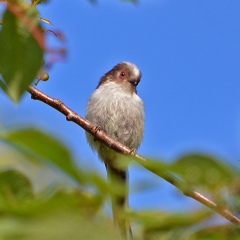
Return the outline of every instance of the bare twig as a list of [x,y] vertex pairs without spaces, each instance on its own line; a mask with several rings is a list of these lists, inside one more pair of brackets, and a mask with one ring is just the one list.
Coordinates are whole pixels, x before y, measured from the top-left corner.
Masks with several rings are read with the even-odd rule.
[[134,160],[148,170],[164,179],[171,184],[183,192],[183,194],[194,199],[218,213],[231,222],[240,224],[240,219],[229,210],[226,208],[214,202],[202,194],[188,186],[188,184],[172,175],[170,172],[165,169],[160,167],[156,169],[153,166],[152,161],[148,160],[137,154],[133,150],[111,138],[106,133],[90,122],[86,119],[80,116],[69,108],[61,101],[50,97],[32,86],[30,86],[28,91],[31,95],[32,99],[41,101],[54,108],[66,116],[66,120],[74,122],[83,128],[88,132],[93,135],[95,139],[101,141],[109,147],[117,151],[128,155],[132,155]]

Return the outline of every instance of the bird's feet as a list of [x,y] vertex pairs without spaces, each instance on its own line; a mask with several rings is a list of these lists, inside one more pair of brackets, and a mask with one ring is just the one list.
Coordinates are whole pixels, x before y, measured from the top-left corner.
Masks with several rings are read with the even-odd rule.
[[[100,126],[94,126],[94,130],[93,128],[94,132],[94,134],[95,134],[102,129],[101,128]],[[96,137],[94,135],[94,141],[97,141]]]
[[130,154],[134,156],[137,154],[137,150],[134,148],[133,147],[130,151]]

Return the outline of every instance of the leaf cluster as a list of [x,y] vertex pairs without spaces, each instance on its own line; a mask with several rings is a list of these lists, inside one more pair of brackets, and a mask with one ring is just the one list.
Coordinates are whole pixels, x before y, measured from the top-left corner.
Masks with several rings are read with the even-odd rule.
[[[38,128],[15,128],[2,131],[0,135],[2,164],[0,166],[0,210],[1,214],[0,237],[4,239],[65,239],[68,235],[73,239],[85,238],[92,239],[120,239],[119,233],[114,227],[112,220],[104,210],[110,194],[117,194],[117,185],[108,185],[104,177],[94,172],[88,171],[76,163],[67,147],[52,136],[39,129]],[[177,212],[169,212],[157,210],[145,211],[135,211],[131,208],[121,214],[129,219],[134,227],[135,239],[238,239],[240,232],[239,227],[228,223],[219,226],[211,223],[216,216],[211,210],[201,207],[200,209],[188,210]],[[157,170],[161,166],[175,174],[179,178],[184,179],[190,184],[199,188],[210,196],[225,204],[230,205],[235,212],[239,212],[239,188],[236,189],[238,178],[238,171],[231,166],[213,157],[201,154],[192,154],[181,157],[168,166],[160,161],[150,160],[151,167]],[[9,165],[9,159],[15,163]]]

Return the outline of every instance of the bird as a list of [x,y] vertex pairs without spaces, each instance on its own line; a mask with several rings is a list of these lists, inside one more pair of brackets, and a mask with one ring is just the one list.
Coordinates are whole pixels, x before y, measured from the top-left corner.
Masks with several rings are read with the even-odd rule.
[[[143,140],[145,115],[144,104],[141,98],[138,96],[136,88],[140,81],[142,74],[138,67],[134,64],[129,62],[121,62],[116,65],[101,78],[97,87],[88,100],[86,112],[86,119],[93,123],[97,128],[102,130],[112,138],[134,150],[137,150]],[[126,164],[121,164],[124,158],[124,155],[110,148],[101,142],[96,140],[92,135],[86,132],[87,141],[92,148],[97,152],[99,157],[106,167],[108,180],[113,183],[117,181],[123,186],[121,193],[112,196],[112,208],[114,221],[119,228],[121,233],[129,239],[132,238],[130,223],[125,220],[122,220],[118,215],[119,210],[124,210],[128,205],[128,172]]]

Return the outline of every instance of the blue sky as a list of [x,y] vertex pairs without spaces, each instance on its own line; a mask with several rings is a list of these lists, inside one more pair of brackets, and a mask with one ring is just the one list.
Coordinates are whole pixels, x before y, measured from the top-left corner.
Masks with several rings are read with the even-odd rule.
[[[72,0],[67,2],[62,0],[52,0],[40,6],[41,16],[50,20],[55,26],[44,25],[46,28],[63,32],[66,38],[65,46],[68,50],[66,61],[55,64],[49,72],[50,78],[49,82],[39,84],[38,88],[51,96],[59,98],[80,115],[84,115],[87,99],[94,90],[101,76],[119,62],[124,61],[132,61],[141,69],[143,77],[138,87],[138,93],[145,103],[146,113],[146,123],[144,140],[139,150],[141,155],[163,160],[169,162],[184,154],[196,151],[215,155],[233,164],[238,167],[240,156],[240,69],[239,65],[240,55],[240,2],[236,0],[227,1],[221,0],[203,0],[199,1],[185,0],[140,0],[138,5],[115,0],[99,0],[97,4],[92,5],[87,1]],[[54,134],[71,148],[77,161],[83,166],[104,173],[104,168],[86,143],[84,131],[72,123],[67,122],[61,114],[40,102],[30,100],[29,95],[25,95],[21,103],[17,106],[13,105],[1,92],[0,97],[0,123],[6,126],[10,126],[19,123],[39,126]],[[130,201],[134,208],[143,209],[148,208],[171,209],[189,208],[196,205],[195,201],[186,198],[176,191],[173,187],[137,166],[132,166],[130,171],[132,195]],[[145,182],[152,185],[147,192],[137,192],[138,186]],[[62,46],[50,33],[48,43],[49,47]]]

